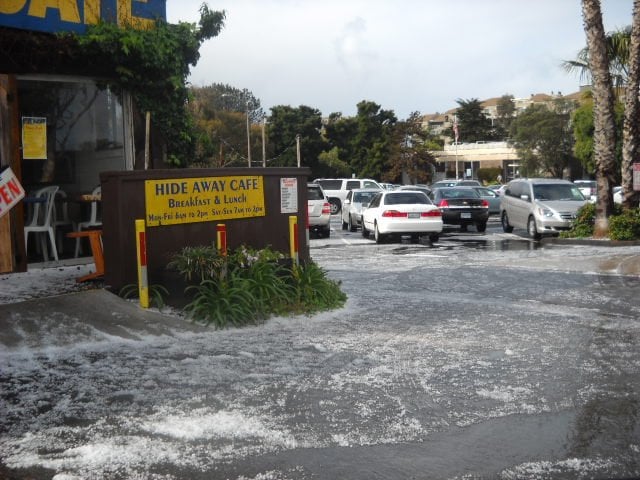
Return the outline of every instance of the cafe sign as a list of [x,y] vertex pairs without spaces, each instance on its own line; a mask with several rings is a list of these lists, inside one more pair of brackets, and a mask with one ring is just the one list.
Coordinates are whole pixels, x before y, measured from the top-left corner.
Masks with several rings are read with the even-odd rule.
[[115,23],[120,26],[129,26],[136,29],[148,29],[153,27],[157,19],[166,20],[166,0],[0,0],[0,26],[53,33],[72,31],[81,34],[86,32],[88,26],[97,24],[101,22]]
[[7,168],[0,173],[0,217],[1,217],[8,213],[25,195],[24,189],[11,169],[12,168]]
[[262,176],[227,176],[223,177],[205,177],[182,179],[145,180],[146,225],[150,227],[157,226],[265,216],[264,183]]

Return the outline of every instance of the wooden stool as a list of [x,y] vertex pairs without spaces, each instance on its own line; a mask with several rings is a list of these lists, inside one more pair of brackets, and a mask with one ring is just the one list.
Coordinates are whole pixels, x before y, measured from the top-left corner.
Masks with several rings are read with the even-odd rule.
[[68,233],[67,237],[71,238],[88,237],[89,239],[95,266],[96,272],[76,278],[76,282],[82,282],[98,278],[104,275],[104,260],[102,242],[101,235],[102,237],[102,230],[83,230],[85,231],[72,232]]

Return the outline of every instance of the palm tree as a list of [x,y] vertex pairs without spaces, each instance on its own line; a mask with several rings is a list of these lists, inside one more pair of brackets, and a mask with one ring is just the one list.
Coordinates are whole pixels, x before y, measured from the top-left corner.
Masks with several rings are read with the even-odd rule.
[[640,110],[640,98],[638,94],[640,87],[640,0],[634,0],[631,31],[628,46],[628,71],[625,102],[625,113],[623,126],[622,165],[623,208],[633,208],[638,205],[638,192],[633,191],[633,163],[639,152],[640,130],[639,122]]
[[[609,70],[615,87],[619,88],[627,84],[629,73],[629,56],[631,32],[631,26],[612,32],[610,32],[605,35],[606,46],[609,60]],[[576,59],[564,61],[562,65],[565,70],[570,73],[578,73],[581,81],[585,84],[591,83],[591,74],[589,66],[589,48],[585,46],[578,54]]]
[[594,237],[606,237],[608,233],[608,218],[613,210],[613,199],[612,192],[615,164],[615,133],[614,102],[607,44],[599,0],[582,0],[582,7],[585,33],[587,38],[588,58],[589,68],[593,81],[594,115],[594,153],[596,169],[597,192],[596,215],[594,233]]

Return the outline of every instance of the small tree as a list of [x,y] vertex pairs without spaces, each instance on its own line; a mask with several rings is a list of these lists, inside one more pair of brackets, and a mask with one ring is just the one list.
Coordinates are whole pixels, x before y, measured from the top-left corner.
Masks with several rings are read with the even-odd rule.
[[408,119],[397,123],[394,128],[394,142],[388,162],[388,169],[383,175],[381,179],[392,182],[401,182],[404,174],[408,176],[411,183],[432,183],[432,172],[435,166],[435,159],[430,150],[433,145],[429,142],[431,135],[422,128],[420,112],[413,112]]
[[193,87],[189,88],[190,100],[188,106],[191,114],[195,121],[196,135],[196,148],[194,165],[219,167],[230,166],[245,166],[247,162],[247,114],[250,121],[252,158],[261,153],[260,132],[254,132],[258,127],[253,124],[262,121],[264,114],[259,101],[251,92],[246,89],[241,90],[237,88],[222,84],[214,84],[204,87]]
[[[497,137],[496,132],[489,119],[484,112],[481,102],[477,98],[465,100],[461,99],[455,100],[459,105],[456,114],[459,127],[459,140],[468,143],[474,143],[478,141],[484,141],[495,140]],[[445,135],[455,138],[452,128],[445,130]]]
[[532,104],[512,122],[511,139],[522,161],[522,169],[526,175],[543,175],[548,174],[562,179],[564,171],[569,165],[572,158],[573,138],[569,120],[570,115],[564,106],[557,105],[558,109],[551,109],[542,104]]
[[128,26],[123,27],[110,23],[101,23],[89,27],[85,35],[68,34],[76,41],[75,51],[70,53],[79,65],[92,65],[93,74],[109,79],[109,84],[116,90],[126,90],[131,94],[138,109],[142,112],[150,111],[155,128],[159,130],[166,146],[168,162],[175,166],[184,166],[193,154],[195,145],[193,123],[191,117],[185,108],[188,98],[186,82],[191,66],[195,66],[199,58],[199,48],[204,41],[219,34],[224,25],[225,11],[211,11],[204,3],[200,9],[200,20],[198,25],[182,22],[175,25],[157,21],[155,28],[150,30],[137,30]]
[[514,118],[516,109],[513,95],[506,94],[501,96],[497,104],[497,122],[499,127],[506,133],[510,132],[510,128]]
[[322,123],[321,112],[314,108],[302,105],[296,108],[289,106],[280,105],[271,108],[271,114],[269,118],[268,141],[272,148],[275,156],[270,165],[275,166],[297,166],[296,136],[300,135],[301,160],[303,165],[311,168],[313,176],[322,176],[321,167],[319,161],[319,154],[325,150],[326,144],[321,134]]

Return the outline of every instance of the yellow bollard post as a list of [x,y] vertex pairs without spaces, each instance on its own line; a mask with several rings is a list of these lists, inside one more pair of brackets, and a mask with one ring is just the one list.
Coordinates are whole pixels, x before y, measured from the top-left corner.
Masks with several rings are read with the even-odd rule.
[[297,216],[289,216],[289,229],[290,249],[290,253],[293,263],[296,267],[299,263],[298,244],[298,228]]
[[218,251],[221,256],[227,256],[227,239],[226,224],[216,224],[216,233],[217,247]]
[[136,239],[136,245],[138,269],[139,299],[141,307],[145,308],[149,308],[149,294],[147,270],[147,259],[146,240],[145,221],[140,219],[135,221]]

